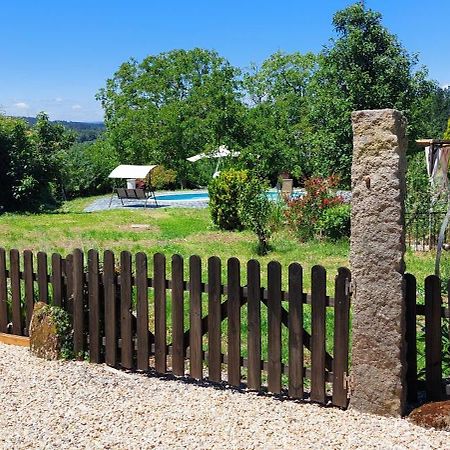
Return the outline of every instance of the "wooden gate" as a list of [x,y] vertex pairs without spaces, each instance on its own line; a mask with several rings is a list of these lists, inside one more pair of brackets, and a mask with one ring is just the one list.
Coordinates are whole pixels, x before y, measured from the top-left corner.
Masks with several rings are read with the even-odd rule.
[[34,259],[32,252],[25,251],[21,259],[18,250],[10,250],[8,271],[5,251],[0,249],[0,331],[26,336],[34,302],[38,299],[63,307],[72,316],[74,353],[80,357],[87,353],[91,362],[107,364],[129,370],[148,371],[195,379],[300,399],[346,407],[348,402],[348,361],[349,349],[350,271],[340,268],[334,282],[334,297],[327,295],[326,270],[320,266],[314,266],[310,274],[311,293],[304,292],[304,273],[301,265],[296,263],[290,265],[284,278],[280,263],[273,261],[267,265],[267,289],[262,284],[262,272],[259,261],[249,260],[244,268],[237,258],[229,258],[225,268],[218,257],[210,257],[203,271],[201,258],[191,255],[187,265],[180,255],[172,256],[169,269],[164,254],[155,254],[151,263],[153,275],[149,277],[147,254],[137,253],[134,260],[129,252],[122,252],[119,259],[110,251],[105,252],[101,262],[97,251],[89,250],[86,261],[82,250],[76,250],[64,259],[58,253],[51,256],[51,264],[47,265],[47,254],[40,252],[37,256],[37,272],[33,271]]

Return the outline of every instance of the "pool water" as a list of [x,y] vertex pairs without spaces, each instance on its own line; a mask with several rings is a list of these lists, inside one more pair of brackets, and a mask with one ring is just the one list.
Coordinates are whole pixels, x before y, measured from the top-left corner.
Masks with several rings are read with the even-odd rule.
[[[202,192],[200,193],[191,193],[169,194],[157,195],[155,200],[166,201],[209,201],[209,196],[208,192]],[[276,199],[279,194],[275,191],[268,191],[267,196],[271,199]]]

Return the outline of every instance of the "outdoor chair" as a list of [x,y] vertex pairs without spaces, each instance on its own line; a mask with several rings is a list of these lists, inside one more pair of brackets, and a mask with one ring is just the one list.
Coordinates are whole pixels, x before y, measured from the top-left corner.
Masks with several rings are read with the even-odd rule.
[[144,207],[147,207],[148,202],[151,198],[155,201],[155,205],[158,206],[157,201],[155,195],[153,191],[145,191],[144,189],[136,188],[132,189],[124,188],[116,188],[116,192],[118,197],[124,206],[124,200],[140,200],[144,201]]

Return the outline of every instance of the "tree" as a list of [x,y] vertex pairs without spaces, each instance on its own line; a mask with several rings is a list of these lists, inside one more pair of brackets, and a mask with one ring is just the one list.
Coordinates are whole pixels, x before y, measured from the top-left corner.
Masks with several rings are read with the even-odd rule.
[[250,101],[247,115],[248,137],[248,145],[242,154],[248,168],[252,169],[262,178],[268,177],[274,182],[279,174],[283,172],[293,173],[298,179],[308,171],[308,144],[305,139],[310,126],[308,120],[308,105],[307,92],[309,83],[316,67],[316,57],[311,53],[304,54],[296,53],[289,54],[278,52],[272,55],[259,67],[253,66],[252,71],[244,75],[244,85],[246,89],[247,96]]
[[187,50],[176,50],[145,58],[141,63],[131,60],[123,64],[97,96],[105,110],[107,135],[121,157],[123,163],[158,163],[177,171],[181,181],[185,180],[190,167],[186,162],[187,157],[200,152],[210,151],[223,144],[235,149],[239,145],[244,109],[240,101],[240,91],[237,77],[239,72],[215,52],[201,49]]
[[370,109],[395,108],[404,112],[409,119],[416,98],[421,98],[429,93],[429,85],[426,81],[426,71],[416,68],[417,57],[408,53],[395,36],[382,25],[380,13],[365,8],[360,2],[334,14],[333,24],[338,37],[332,41],[331,45],[325,48],[320,55],[320,66],[311,84],[313,102],[311,116],[316,132],[314,146],[316,170],[325,174],[336,172],[347,185],[349,183],[352,148],[351,112],[355,110]]
[[0,208],[7,211],[14,210],[32,210],[56,204],[60,198],[58,188],[60,184],[61,152],[65,151],[74,141],[74,136],[66,131],[61,125],[51,123],[46,115],[42,113],[37,118],[35,126],[30,129],[24,120],[0,116],[0,178],[2,182],[2,189],[0,193]]

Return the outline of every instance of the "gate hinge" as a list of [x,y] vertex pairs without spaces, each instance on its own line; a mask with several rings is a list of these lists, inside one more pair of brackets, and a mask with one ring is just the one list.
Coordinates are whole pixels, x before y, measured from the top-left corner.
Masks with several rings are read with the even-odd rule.
[[344,371],[343,381],[344,389],[348,390],[347,391],[347,397],[350,398],[353,392],[354,388],[354,378],[352,373],[348,374],[345,372]]
[[353,280],[346,279],[345,286],[345,291],[346,295],[350,295],[349,296],[353,295],[355,288],[355,284]]

